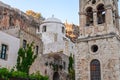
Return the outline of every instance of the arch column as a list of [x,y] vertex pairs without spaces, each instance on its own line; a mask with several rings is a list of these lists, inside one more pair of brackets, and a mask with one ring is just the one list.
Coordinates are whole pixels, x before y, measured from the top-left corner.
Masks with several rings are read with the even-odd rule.
[[80,35],[85,35],[84,27],[87,25],[85,25],[86,23],[86,14],[84,13],[79,13],[80,17],[79,19],[80,23],[79,21],[80,26],[79,27]]
[[97,11],[95,10],[93,10],[93,19],[94,23],[93,23],[96,28],[97,25]]
[[111,5],[107,5],[106,7],[105,5],[106,11],[106,16],[105,14],[106,18],[105,16],[106,22],[108,33],[113,32],[115,32],[113,25],[113,19],[112,6]]

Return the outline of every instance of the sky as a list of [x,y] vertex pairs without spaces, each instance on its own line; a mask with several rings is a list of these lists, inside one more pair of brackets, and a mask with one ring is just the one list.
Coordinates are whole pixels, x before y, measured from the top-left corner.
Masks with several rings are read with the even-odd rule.
[[[43,17],[48,18],[52,17],[53,14],[55,16],[53,17],[60,19],[63,23],[67,21],[68,23],[72,23],[78,25],[79,25],[79,14],[78,16],[79,8],[79,0],[0,0],[1,1],[11,6],[12,7],[17,8],[24,12],[28,10],[32,10],[36,12],[40,12],[41,13]],[[118,4],[119,6],[120,4],[120,0]]]

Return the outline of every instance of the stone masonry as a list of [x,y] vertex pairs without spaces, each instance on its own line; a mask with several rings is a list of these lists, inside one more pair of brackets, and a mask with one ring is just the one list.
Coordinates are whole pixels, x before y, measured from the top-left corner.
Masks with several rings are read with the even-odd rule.
[[[120,43],[120,38],[119,31],[120,33],[119,26],[120,28],[118,21],[119,23],[118,14],[118,3],[117,5],[118,0],[79,0],[80,4],[80,13],[79,11],[80,19],[80,25],[79,30],[80,28],[80,34],[79,38],[76,43],[75,64],[75,70],[76,80],[120,80],[120,49],[119,51]],[[94,61],[94,63],[91,62]]]

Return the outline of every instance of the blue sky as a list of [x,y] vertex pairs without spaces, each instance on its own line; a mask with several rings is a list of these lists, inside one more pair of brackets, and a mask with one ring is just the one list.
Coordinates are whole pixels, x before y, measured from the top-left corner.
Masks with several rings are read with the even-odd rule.
[[[79,25],[79,18],[78,14],[79,10],[79,0],[0,0],[1,1],[7,4],[13,6],[11,7],[17,8],[23,11],[24,12],[27,10],[32,10],[36,12],[40,12],[41,13],[43,17],[48,18],[52,16],[53,15],[57,18],[58,18],[63,22],[65,22],[67,19],[67,22],[72,23]],[[119,4],[120,6],[120,1]]]

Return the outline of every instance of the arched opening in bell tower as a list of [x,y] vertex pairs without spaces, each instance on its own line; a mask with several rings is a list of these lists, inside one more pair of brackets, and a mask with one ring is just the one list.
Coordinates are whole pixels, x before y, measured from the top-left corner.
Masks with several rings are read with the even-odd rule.
[[93,11],[92,7],[88,7],[86,10],[86,26],[92,26],[93,24]]
[[103,4],[99,4],[97,7],[97,22],[98,24],[102,24],[105,23],[105,9]]

